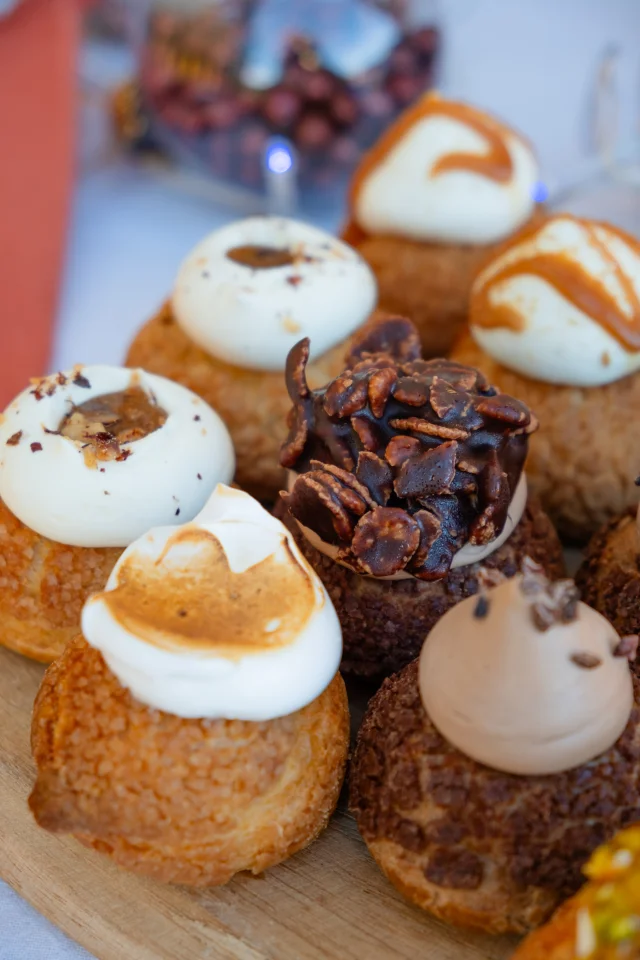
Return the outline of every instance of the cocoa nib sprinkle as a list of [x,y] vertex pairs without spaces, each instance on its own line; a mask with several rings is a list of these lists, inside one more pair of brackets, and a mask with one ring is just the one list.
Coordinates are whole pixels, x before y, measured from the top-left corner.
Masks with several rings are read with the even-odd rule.
[[[542,567],[526,556],[522,565],[522,579],[520,588],[525,595],[532,598],[531,617],[536,629],[543,632],[558,624],[568,624],[576,619],[580,594],[573,580],[567,579],[552,582],[547,579]],[[582,653],[575,656],[583,657]]]
[[46,377],[32,379],[33,389],[29,392],[35,397],[36,401],[41,401],[45,396],[50,397],[54,395],[58,387],[66,385],[68,379],[65,374],[59,372]]
[[639,640],[638,635],[628,635],[621,638],[613,649],[613,656],[626,658],[633,663],[637,657]]
[[490,602],[485,594],[481,594],[476,603],[474,609],[474,617],[478,619],[484,619],[489,614]]
[[312,391],[305,380],[310,340],[301,340],[288,354],[285,379],[293,406],[289,416],[289,435],[281,450],[281,464],[299,474],[290,493],[284,495],[292,516],[339,550],[338,558],[359,572],[374,576],[391,576],[403,570],[423,580],[437,580],[447,575],[455,554],[466,542],[483,546],[501,533],[527,452],[528,436],[538,425],[525,405],[491,386],[479,371],[444,359],[422,360],[417,330],[408,319],[390,317],[368,325],[352,347],[345,371],[324,388]]
[[8,438],[5,445],[12,446],[17,446],[19,443],[23,435],[23,431],[19,430]]

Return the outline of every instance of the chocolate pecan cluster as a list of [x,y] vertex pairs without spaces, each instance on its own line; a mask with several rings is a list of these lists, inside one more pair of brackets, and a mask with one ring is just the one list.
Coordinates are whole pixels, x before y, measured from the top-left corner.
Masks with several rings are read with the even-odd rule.
[[498,536],[507,520],[507,512],[526,457],[529,433],[536,429],[535,419],[524,404],[490,386],[480,371],[446,360],[421,360],[418,334],[408,319],[388,318],[368,327],[348,358],[346,371],[322,389],[310,391],[304,375],[309,354],[309,339],[301,340],[289,353],[286,373],[287,387],[294,406],[289,419],[290,432],[281,452],[281,464],[299,474],[289,494],[283,494],[292,515],[327,543],[339,547],[338,558],[359,572],[381,578],[405,571],[422,580],[438,580],[448,573],[455,553],[466,543],[484,545]]

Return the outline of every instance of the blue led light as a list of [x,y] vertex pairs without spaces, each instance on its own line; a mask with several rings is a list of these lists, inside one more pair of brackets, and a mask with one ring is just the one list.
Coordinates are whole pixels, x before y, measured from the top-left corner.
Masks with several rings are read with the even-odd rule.
[[533,188],[532,195],[535,202],[542,203],[548,199],[549,194],[549,190],[546,184],[541,181],[537,181]]
[[288,172],[293,166],[293,158],[290,150],[281,144],[270,148],[267,153],[266,160],[267,166],[270,171],[277,174],[283,174]]

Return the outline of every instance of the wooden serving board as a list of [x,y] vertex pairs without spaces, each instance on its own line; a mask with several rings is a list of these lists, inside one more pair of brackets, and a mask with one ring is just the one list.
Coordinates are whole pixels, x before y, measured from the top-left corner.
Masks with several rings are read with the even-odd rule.
[[130,875],[70,838],[51,836],[36,826],[26,804],[34,773],[29,748],[30,709],[44,669],[40,666],[0,648],[0,876],[39,911],[101,960],[419,960],[503,960],[511,955],[515,941],[472,935],[433,920],[400,897],[373,863],[343,800],[327,832],[311,847],[259,878],[240,876],[223,888],[200,891],[165,886]]

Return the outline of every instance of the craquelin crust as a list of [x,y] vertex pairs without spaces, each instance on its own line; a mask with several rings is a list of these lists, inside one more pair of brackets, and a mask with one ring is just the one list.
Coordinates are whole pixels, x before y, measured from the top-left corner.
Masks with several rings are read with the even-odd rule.
[[89,548],[65,545],[49,540],[26,526],[11,513],[4,503],[0,500],[0,643],[10,649],[43,662],[49,662],[61,653],[68,641],[77,634],[82,606],[89,595],[103,588],[122,550],[118,548]]
[[[473,280],[485,263],[496,255],[506,241],[485,245],[432,243],[385,235],[363,235],[357,242],[355,233],[349,240],[369,264],[377,279],[379,291],[379,308],[385,312],[410,317],[420,331],[424,357],[448,356],[455,338],[467,320],[469,295]],[[529,224],[543,216],[538,209]]]
[[[640,545],[637,530],[635,508],[629,508],[624,514],[611,521],[592,538],[587,548],[584,561],[576,576],[576,582],[581,592],[582,599],[608,619],[621,636],[640,633]],[[634,666],[638,670],[638,664],[636,660]]]
[[333,561],[308,543],[280,499],[273,511],[290,529],[300,548],[323,582],[334,604],[342,625],[344,649],[342,672],[379,679],[400,670],[417,657],[429,632],[446,611],[466,597],[478,592],[478,574],[481,568],[498,569],[509,577],[518,573],[525,555],[540,563],[551,580],[566,575],[561,545],[549,520],[535,499],[530,499],[522,519],[506,542],[484,561],[450,571],[444,579],[430,582],[413,579],[393,581],[364,577]]
[[[206,353],[192,341],[175,321],[170,304],[166,303],[154,317],[139,331],[129,349],[126,361],[128,366],[137,366],[183,384],[208,402],[222,418],[230,432],[235,449],[237,465],[235,479],[241,487],[259,499],[272,501],[283,487],[285,475],[279,464],[280,447],[288,432],[286,418],[291,406],[284,379],[284,372],[269,372],[245,369],[230,365]],[[311,363],[308,368],[309,381],[313,388],[323,385],[342,371],[350,337]]]
[[540,431],[530,439],[527,473],[533,492],[537,493],[562,538],[582,544],[601,526],[637,502],[638,491],[634,481],[640,471],[640,426],[634,413],[640,403],[640,372],[606,385],[591,388],[569,387],[529,379],[497,363],[479,347],[466,330],[452,349],[452,358],[459,362],[479,367],[491,382],[518,398],[534,411],[540,422]]
[[494,771],[464,756],[440,736],[422,707],[418,685],[418,661],[384,682],[369,706],[359,734],[351,771],[351,806],[364,839],[382,870],[406,897],[443,920],[493,933],[525,932],[547,919],[559,902],[576,891],[582,882],[581,868],[592,851],[622,827],[640,819],[640,682],[634,679],[636,704],[624,733],[607,754],[569,772],[543,777],[518,777]]
[[358,245],[358,251],[369,264],[378,282],[380,307],[386,311],[410,317],[419,329],[425,358],[447,355],[456,336],[467,319],[469,294],[473,280],[486,258],[491,255],[494,248],[474,245],[426,243],[392,236],[366,236]]
[[107,855],[123,867],[162,881],[201,886],[224,884],[238,871],[260,872],[292,855],[315,839],[326,826],[336,804],[344,776],[349,736],[349,714],[344,684],[339,675],[311,705],[287,717],[263,723],[215,720],[187,720],[145,707],[120,685],[98,652],[77,636],[58,660],[47,670],[35,703],[32,728],[32,748],[38,774],[29,802],[38,824],[53,832],[74,834],[82,843]]

